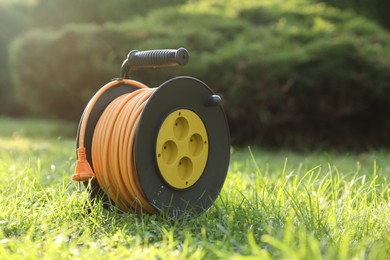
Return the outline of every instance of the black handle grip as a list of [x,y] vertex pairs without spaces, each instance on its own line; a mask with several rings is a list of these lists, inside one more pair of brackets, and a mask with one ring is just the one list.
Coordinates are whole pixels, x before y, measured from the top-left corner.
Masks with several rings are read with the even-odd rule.
[[127,59],[130,69],[143,68],[150,68],[171,66],[180,65],[185,65],[188,63],[189,57],[188,51],[184,48],[180,48],[176,50],[174,49],[170,49],[152,50],[142,51],[134,50],[129,53]]

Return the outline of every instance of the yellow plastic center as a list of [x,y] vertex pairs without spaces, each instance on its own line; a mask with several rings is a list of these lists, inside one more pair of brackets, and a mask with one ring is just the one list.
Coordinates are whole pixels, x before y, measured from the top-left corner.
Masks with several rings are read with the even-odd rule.
[[156,157],[159,170],[164,180],[172,187],[178,189],[184,189],[193,185],[201,177],[207,162],[209,149],[207,132],[204,124],[200,117],[195,113],[187,109],[178,109],[169,114],[162,123],[158,133],[156,145]]

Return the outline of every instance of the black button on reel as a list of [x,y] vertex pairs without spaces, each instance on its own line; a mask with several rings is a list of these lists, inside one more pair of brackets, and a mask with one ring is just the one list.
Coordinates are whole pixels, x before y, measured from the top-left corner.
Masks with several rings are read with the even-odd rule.
[[102,198],[106,205],[114,204],[123,210],[132,209],[138,211],[163,214],[176,219],[183,214],[199,215],[206,211],[214,202],[221,190],[227,174],[230,156],[230,138],[227,120],[221,104],[221,98],[212,91],[206,84],[195,78],[184,76],[169,79],[158,87],[152,89],[139,82],[128,79],[130,70],[137,68],[150,68],[188,64],[189,54],[185,48],[142,51],[131,51],[121,67],[121,77],[110,82],[101,88],[89,102],[81,118],[77,134],[77,152],[78,162],[72,179],[81,182],[90,190],[91,199]]

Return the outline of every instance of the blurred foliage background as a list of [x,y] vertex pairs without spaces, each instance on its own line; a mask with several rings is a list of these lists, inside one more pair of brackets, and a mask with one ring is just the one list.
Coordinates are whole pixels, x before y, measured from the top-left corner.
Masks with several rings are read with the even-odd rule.
[[186,47],[190,53],[190,62],[186,67],[135,71],[131,77],[153,87],[174,76],[189,75],[201,79],[223,98],[233,143],[240,146],[248,144],[277,148],[283,146],[299,149],[339,148],[348,149],[367,149],[390,147],[390,69],[390,17],[386,12],[390,7],[390,1],[384,0],[324,0],[160,0],[109,0],[0,0],[0,96],[0,115],[52,118],[77,122],[87,102],[98,89],[113,78],[118,77],[120,65],[130,50]]

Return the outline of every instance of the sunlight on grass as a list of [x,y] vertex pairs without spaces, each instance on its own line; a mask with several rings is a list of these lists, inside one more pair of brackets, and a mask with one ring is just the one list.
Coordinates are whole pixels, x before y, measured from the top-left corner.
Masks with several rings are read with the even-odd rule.
[[44,137],[14,136],[0,137],[0,246],[0,259],[19,259],[88,258],[165,258],[195,259],[210,258],[238,258],[248,256],[264,259],[286,258],[291,259],[348,259],[352,258],[387,259],[390,253],[390,194],[389,183],[390,169],[388,165],[389,151],[375,151],[358,154],[339,154],[335,152],[316,152],[301,154],[288,151],[267,151],[256,149],[233,149],[227,179],[219,197],[208,211],[197,218],[184,217],[174,221],[161,216],[145,214],[125,213],[104,210],[100,201],[92,205],[85,190],[80,193],[76,192],[76,185],[70,179],[75,164],[74,139],[62,139],[55,135]]
[[74,137],[77,129],[77,124],[69,122],[57,121],[52,121],[41,119],[22,119],[22,120],[4,117],[0,117],[0,137],[38,137],[43,138],[47,137],[54,138],[62,137],[62,138],[66,137],[70,138]]
[[[251,229],[259,232],[257,238],[252,230],[247,240],[253,239],[266,248],[272,246],[267,252],[274,252],[278,257],[297,259],[307,258],[320,259],[324,256],[330,259],[344,259],[351,256],[381,258],[389,255],[390,223],[390,193],[388,179],[390,175],[388,167],[382,168],[386,163],[389,154],[384,153],[359,155],[352,155],[341,159],[336,155],[329,155],[311,154],[303,162],[293,158],[297,156],[302,160],[302,155],[293,155],[292,159],[284,158],[276,154],[271,158],[280,162],[271,167],[279,167],[274,170],[267,164],[257,164],[256,151],[251,159],[248,155],[244,168],[240,169],[243,165],[237,161],[232,163],[233,169],[225,186],[222,198],[226,195],[224,206],[231,207],[230,211],[236,214],[237,210],[245,212],[232,222],[236,223],[244,218],[246,223],[251,223]],[[367,157],[377,157],[384,165],[378,165],[376,160],[371,161],[371,165],[365,160],[363,167],[359,160]],[[330,163],[335,161],[340,168]],[[261,247],[257,246],[256,251],[261,251]],[[253,164],[248,164],[248,160],[252,160]],[[242,151],[236,155],[242,156]],[[239,208],[234,207],[239,204]]]
[[25,152],[30,149],[31,143],[29,139],[23,138],[4,138],[0,137],[0,148],[2,151],[6,151],[9,152],[14,151]]

